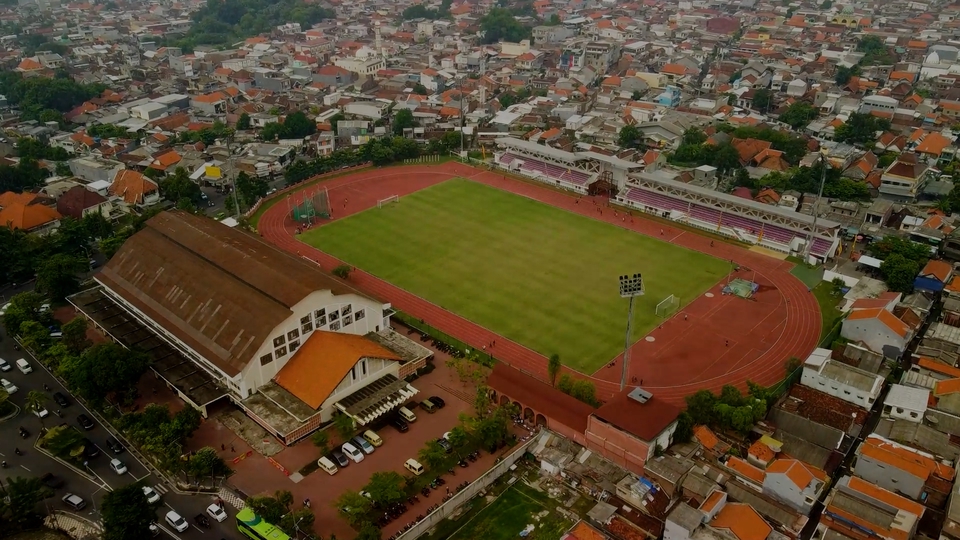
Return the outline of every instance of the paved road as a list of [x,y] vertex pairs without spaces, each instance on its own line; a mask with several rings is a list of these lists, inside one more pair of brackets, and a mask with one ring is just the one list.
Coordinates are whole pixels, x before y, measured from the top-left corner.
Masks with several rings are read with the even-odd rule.
[[[81,496],[89,504],[80,514],[94,522],[100,521],[99,511],[105,491],[140,481],[145,485],[153,487],[162,497],[162,503],[157,512],[158,523],[174,539],[226,538],[237,539],[243,538],[236,529],[233,517],[237,511],[228,506],[229,519],[206,530],[191,526],[186,532],[173,534],[172,529],[163,522],[163,516],[172,508],[189,520],[201,512],[213,501],[210,495],[178,495],[127,451],[117,456],[128,468],[127,474],[119,475],[110,468],[109,463],[113,456],[105,444],[108,433],[106,427],[98,423],[92,430],[83,433],[101,449],[101,455],[89,461],[89,472],[95,477],[92,481],[33,448],[33,442],[41,429],[41,419],[22,410],[19,415],[0,424],[0,459],[7,461],[8,468],[0,471],[0,478],[39,476],[49,471],[65,480],[65,486],[57,491],[55,496],[44,502],[48,509],[70,510],[59,500],[68,492]],[[51,399],[47,408],[51,414],[42,421],[49,427],[64,422],[80,428],[76,418],[82,412],[92,418],[96,418],[64,388],[33,358],[26,356],[35,370],[31,374],[23,374],[16,367],[0,375],[20,388],[10,398],[22,409],[27,393],[32,390],[44,391],[44,383],[50,388],[48,394],[59,391],[68,397],[70,405],[61,411],[62,419],[54,414],[58,406]],[[25,356],[23,351],[14,350],[14,341],[5,337],[0,343],[0,356],[13,365],[15,360]],[[26,441],[18,436],[18,426],[23,426],[32,435]],[[24,455],[16,456],[14,448],[19,448]]]

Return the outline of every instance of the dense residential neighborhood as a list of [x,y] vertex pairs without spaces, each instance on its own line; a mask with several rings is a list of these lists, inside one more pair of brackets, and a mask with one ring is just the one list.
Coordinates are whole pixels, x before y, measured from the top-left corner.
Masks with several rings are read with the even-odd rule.
[[104,1],[19,0],[0,4],[0,355],[0,538],[100,538],[413,539],[680,540],[960,540],[960,4],[941,1],[763,0],[475,0],[342,2],[338,0]]

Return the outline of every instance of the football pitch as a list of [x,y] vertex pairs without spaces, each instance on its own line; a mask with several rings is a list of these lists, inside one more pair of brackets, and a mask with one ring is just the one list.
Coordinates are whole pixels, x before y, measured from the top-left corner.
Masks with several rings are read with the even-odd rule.
[[635,302],[633,340],[639,339],[662,321],[656,314],[656,305],[673,293],[685,305],[714,285],[731,270],[728,262],[471,181],[456,178],[401,198],[399,202],[368,210],[305,232],[299,239],[346,262],[546,356],[559,354],[563,364],[585,373],[592,373],[622,352],[628,301],[619,297],[619,275],[642,272],[647,293]]

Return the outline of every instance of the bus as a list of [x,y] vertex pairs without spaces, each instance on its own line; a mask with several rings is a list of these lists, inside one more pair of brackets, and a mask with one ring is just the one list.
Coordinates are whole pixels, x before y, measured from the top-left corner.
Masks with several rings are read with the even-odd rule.
[[240,533],[254,540],[290,540],[290,537],[279,528],[263,520],[249,508],[245,508],[236,515],[237,526]]

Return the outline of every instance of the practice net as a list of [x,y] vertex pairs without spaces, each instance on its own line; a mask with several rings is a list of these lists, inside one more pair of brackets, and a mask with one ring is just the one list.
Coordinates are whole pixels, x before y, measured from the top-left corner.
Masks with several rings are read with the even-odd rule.
[[[330,206],[328,193],[326,188],[312,195],[306,195],[292,196],[291,201],[292,205],[291,212],[292,219],[297,222],[309,222],[316,218],[330,219]],[[297,200],[292,198],[297,196]]]
[[680,306],[680,299],[675,295],[672,294],[657,304],[656,309],[656,315],[660,317],[668,317],[678,310]]
[[759,288],[759,284],[740,278],[732,279],[723,289],[722,294],[732,294],[742,298],[751,298],[756,293]]
[[388,204],[392,203],[399,202],[399,195],[393,195],[386,198],[377,201],[377,205],[378,209],[383,207]]

